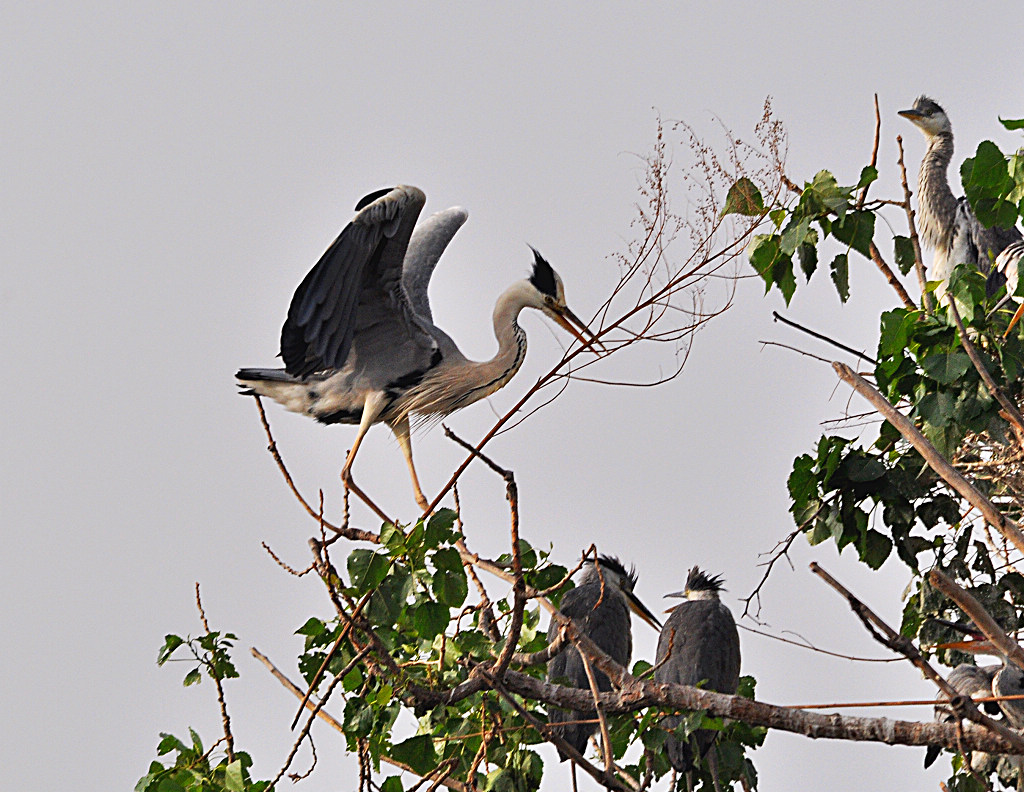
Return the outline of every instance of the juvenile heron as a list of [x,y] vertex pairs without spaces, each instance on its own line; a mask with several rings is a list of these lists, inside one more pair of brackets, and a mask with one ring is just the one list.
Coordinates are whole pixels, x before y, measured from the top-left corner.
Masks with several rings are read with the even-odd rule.
[[[723,588],[723,578],[709,576],[695,566],[689,572],[684,591],[667,596],[684,597],[685,601],[671,608],[658,643],[654,677],[658,682],[697,686],[723,693],[734,694],[738,687],[740,667],[740,649],[738,631],[730,610],[720,601],[719,593]],[[717,731],[697,730],[681,741],[672,736],[668,737],[665,744],[670,763],[680,773],[689,773],[695,765],[695,760],[704,757],[714,743]],[[682,716],[669,716],[662,721],[663,728],[674,729],[682,720]],[[711,756],[711,770],[717,788],[716,762]]]
[[[921,130],[927,140],[927,149],[921,164],[918,183],[919,229],[923,241],[935,251],[930,279],[941,281],[934,293],[939,302],[945,293],[949,276],[956,265],[963,263],[976,267],[984,274],[989,274],[998,255],[1008,246],[1022,238],[1019,230],[998,227],[984,228],[978,220],[965,197],[954,197],[947,178],[947,170],[954,150],[951,124],[944,110],[932,98],[921,95],[912,108],[898,112]],[[988,288],[993,292],[1002,284],[991,280]]]
[[[661,624],[633,592],[638,577],[633,569],[627,570],[617,558],[601,555],[596,562],[588,558],[578,585],[563,596],[559,612],[572,618],[588,637],[619,664],[626,665],[630,660],[632,648],[630,609],[652,626],[660,630]],[[595,711],[565,711],[550,706],[547,713],[555,731],[582,755],[589,738],[597,729]],[[575,647],[569,646],[548,662],[547,679],[555,683],[561,682],[582,689],[589,689],[590,685],[583,660]],[[606,675],[594,668],[595,681],[600,691],[609,691],[612,685]],[[557,621],[552,621],[548,633],[549,642],[555,639],[559,629]],[[560,761],[568,758],[559,750]]]
[[410,434],[410,415],[446,415],[486,397],[503,387],[521,367],[526,353],[526,336],[516,319],[523,308],[538,309],[585,344],[594,336],[567,307],[561,278],[535,249],[531,277],[515,283],[499,296],[493,312],[493,325],[499,351],[490,361],[478,362],[466,359],[449,336],[434,325],[426,289],[439,256],[469,215],[458,207],[435,214],[413,230],[426,198],[423,192],[409,185],[370,193],[357,203],[355,216],[302,281],[292,299],[281,334],[282,369],[243,368],[235,375],[247,395],[267,396],[294,412],[305,414],[325,424],[344,423],[360,426],[340,475],[350,488],[370,503],[352,480],[351,467],[363,437],[373,423],[384,422],[391,428],[405,456],[419,506],[428,508],[413,464]]
[[[955,649],[975,655],[993,655],[1001,661],[1001,665],[985,667],[961,664],[951,672],[948,681],[958,692],[976,698],[1024,695],[1024,671],[1016,666],[977,629],[964,625],[943,620],[934,620],[969,636],[971,640],[938,644],[939,649]],[[982,705],[991,714],[1001,713],[1007,725],[1018,730],[1024,727],[1024,699],[1011,699],[997,702],[987,702]],[[935,706],[935,720],[939,722],[956,722],[956,717],[947,707]],[[976,752],[971,758],[972,767],[980,768],[989,757],[986,753]],[[929,746],[926,753],[925,768],[933,763],[941,749]],[[1013,763],[1019,774],[1021,767],[1021,757],[1014,757]]]

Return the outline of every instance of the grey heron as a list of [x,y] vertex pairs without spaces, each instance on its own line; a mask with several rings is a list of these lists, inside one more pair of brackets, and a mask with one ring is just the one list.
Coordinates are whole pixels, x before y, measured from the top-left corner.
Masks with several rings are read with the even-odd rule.
[[[927,148],[920,167],[918,184],[919,228],[923,241],[935,251],[931,279],[941,281],[935,292],[936,299],[942,300],[952,268],[962,263],[974,266],[987,276],[992,270],[994,261],[1005,248],[1022,238],[1019,230],[998,227],[984,228],[978,220],[965,197],[955,198],[948,183],[947,170],[954,151],[951,123],[944,110],[932,98],[922,95],[915,102],[913,107],[898,112],[921,130],[927,140]],[[990,281],[989,289],[994,292],[1002,283]]]
[[[738,687],[740,667],[740,648],[738,631],[730,610],[720,601],[719,592],[724,588],[721,576],[710,576],[695,566],[689,571],[684,591],[667,596],[686,598],[684,602],[671,608],[658,643],[654,676],[657,682],[697,686],[723,693],[734,694]],[[708,753],[718,733],[706,729],[696,731],[683,741],[670,735],[666,741],[666,749],[670,763],[677,772],[689,774],[698,759]],[[681,722],[683,716],[668,716],[662,722],[663,727],[672,730]],[[711,770],[717,788],[715,764],[712,758]]]
[[532,274],[500,294],[493,312],[493,326],[499,349],[491,360],[478,362],[467,359],[449,336],[434,324],[426,289],[440,255],[469,215],[459,207],[437,213],[416,227],[426,197],[419,188],[404,185],[371,193],[357,203],[355,216],[302,281],[293,296],[281,334],[282,369],[242,368],[236,375],[244,394],[266,396],[294,412],[305,414],[324,424],[358,424],[358,430],[340,475],[348,486],[370,503],[352,480],[351,468],[362,439],[372,424],[384,422],[392,429],[406,460],[419,506],[428,508],[413,464],[409,416],[445,415],[486,397],[503,387],[521,367],[526,353],[526,336],[516,319],[523,308],[538,309],[585,344],[594,336],[567,307],[561,278],[535,249]]
[[[1016,666],[979,631],[965,625],[937,619],[933,620],[968,635],[971,640],[944,643],[938,644],[937,648],[958,650],[975,655],[993,655],[1001,661],[1001,665],[985,667],[962,664],[956,667],[947,679],[958,692],[973,698],[998,697],[1024,695],[1024,671]],[[986,702],[983,707],[991,714],[1001,713],[1007,725],[1015,729],[1024,728],[1024,699],[1010,699],[997,702]],[[935,706],[935,720],[941,722],[954,722],[957,718],[947,707]],[[979,770],[988,758],[987,754],[976,752],[971,758],[972,766]],[[926,754],[925,767],[933,763],[941,749],[929,747]],[[1014,757],[1013,763],[1020,781],[1021,757]]]
[[[625,665],[630,659],[632,648],[630,609],[652,626],[660,630],[661,624],[633,592],[638,578],[633,568],[628,571],[617,558],[602,555],[595,560],[587,559],[578,585],[563,596],[560,606],[560,613],[573,619],[588,637],[618,663]],[[582,755],[589,738],[597,729],[595,711],[565,711],[552,707],[547,711],[554,730]],[[558,684],[560,680],[574,687],[588,689],[590,685],[583,659],[575,647],[569,646],[548,662],[547,679]],[[599,691],[610,691],[611,683],[604,673],[593,669]],[[549,642],[554,640],[558,632],[558,623],[553,620],[548,631]],[[560,761],[568,758],[559,750]]]

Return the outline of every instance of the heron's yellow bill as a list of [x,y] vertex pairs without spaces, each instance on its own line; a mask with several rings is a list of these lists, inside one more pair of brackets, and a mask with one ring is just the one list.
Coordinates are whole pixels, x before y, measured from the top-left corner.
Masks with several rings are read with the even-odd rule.
[[605,347],[582,321],[566,306],[559,306],[552,309],[550,316],[557,324],[570,333],[583,344],[599,347],[603,351],[608,351]]
[[623,592],[630,607],[637,615],[651,626],[659,631],[662,629],[662,625],[649,609],[631,592]]

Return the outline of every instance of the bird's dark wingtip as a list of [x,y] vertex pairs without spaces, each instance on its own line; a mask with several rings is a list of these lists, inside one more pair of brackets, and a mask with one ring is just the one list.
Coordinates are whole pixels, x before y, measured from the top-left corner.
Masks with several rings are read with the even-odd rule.
[[359,200],[355,207],[355,211],[357,212],[361,210],[378,199],[386,195],[394,189],[389,187],[374,191],[368,194]]

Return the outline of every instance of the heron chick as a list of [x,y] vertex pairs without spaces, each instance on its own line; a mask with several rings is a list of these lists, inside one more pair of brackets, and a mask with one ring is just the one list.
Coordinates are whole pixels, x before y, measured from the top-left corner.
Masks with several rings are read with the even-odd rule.
[[[998,227],[986,228],[979,222],[966,197],[955,198],[948,182],[947,170],[954,151],[952,127],[948,117],[942,107],[929,97],[922,95],[915,102],[912,108],[898,112],[921,130],[927,140],[927,149],[921,163],[918,182],[919,228],[922,241],[935,251],[930,279],[941,281],[935,291],[936,300],[942,301],[952,269],[959,264],[973,266],[986,275],[992,272],[994,259],[1006,248],[1022,238],[1019,230]],[[989,280],[987,289],[991,295],[1006,281],[997,277]]]
[[[721,576],[710,576],[695,566],[689,572],[684,590],[667,596],[685,598],[683,602],[671,608],[658,643],[654,676],[657,682],[693,686],[734,695],[738,687],[740,667],[740,649],[738,631],[730,610],[720,601],[719,592],[724,588]],[[693,732],[684,741],[670,735],[665,744],[670,763],[678,773],[690,773],[697,759],[705,757],[714,742],[718,732],[703,729]],[[676,728],[682,720],[682,716],[668,716],[661,723],[668,730]],[[716,767],[712,758],[711,770],[717,787]]]
[[[630,661],[632,646],[630,609],[657,630],[661,624],[633,592],[638,578],[634,569],[627,570],[617,558],[601,555],[595,560],[587,559],[578,585],[563,595],[559,612],[571,618],[594,643],[619,664],[624,665]],[[585,751],[588,739],[597,730],[596,711],[567,711],[549,706],[548,714],[553,730],[581,754]],[[569,646],[548,662],[547,677],[549,681],[583,689],[591,689],[583,658],[575,647]],[[592,667],[598,691],[606,692],[611,689],[610,679],[603,673]],[[555,639],[559,630],[558,621],[552,620],[548,632],[549,643]],[[559,750],[560,761],[568,757]]]
[[244,394],[270,397],[290,411],[305,414],[324,424],[358,424],[359,428],[340,475],[347,485],[370,505],[371,501],[355,486],[350,470],[359,447],[370,426],[383,421],[391,428],[405,456],[419,507],[428,509],[413,463],[410,434],[410,416],[443,416],[486,397],[503,387],[520,369],[526,355],[526,334],[516,321],[523,308],[538,309],[585,344],[598,341],[567,306],[561,278],[535,249],[531,276],[514,284],[499,296],[493,312],[493,327],[499,348],[492,360],[477,362],[465,358],[451,338],[434,324],[427,293],[430,278],[442,252],[469,215],[461,208],[450,208],[415,226],[426,197],[417,187],[400,186],[369,194],[356,205],[356,214],[303,280],[293,296],[281,334],[282,369],[242,368],[236,375]]

